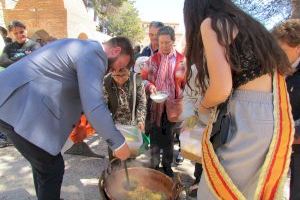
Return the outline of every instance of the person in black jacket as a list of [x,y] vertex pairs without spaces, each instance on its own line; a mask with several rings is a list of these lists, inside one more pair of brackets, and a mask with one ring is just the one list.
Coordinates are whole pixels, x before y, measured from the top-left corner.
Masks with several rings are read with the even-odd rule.
[[295,123],[295,137],[292,149],[293,150],[290,167],[291,169],[290,195],[290,200],[296,200],[300,199],[300,192],[299,188],[300,184],[300,19],[290,19],[275,27],[273,31],[273,35],[275,36],[283,50],[285,51],[294,70],[294,73],[286,78],[287,86],[289,92],[291,107],[292,105],[292,112]]
[[[8,25],[10,31],[14,37],[15,41],[16,42],[11,42],[7,41],[6,45],[3,50],[2,54],[0,57],[0,66],[6,68],[10,65],[24,57],[40,47],[40,44],[29,39],[28,40],[26,26],[21,22],[16,20],[11,22],[12,23]],[[11,144],[7,139],[6,135],[2,133],[0,133],[0,148],[2,148],[11,145]],[[7,35],[7,31],[5,34],[5,29],[1,29],[2,36],[3,36]]]
[[9,26],[10,28],[15,41],[6,45],[1,56],[0,57],[0,66],[5,67],[5,68],[29,54],[33,51],[39,48],[40,48],[40,44],[34,41],[30,40],[27,36],[27,32],[25,24],[19,21],[15,20],[14,22],[13,20]]
[[141,55],[139,56],[145,56],[149,57],[151,56],[158,51],[158,39],[157,34],[159,29],[165,25],[161,22],[157,21],[152,21],[149,26],[149,34],[150,44],[143,49]]

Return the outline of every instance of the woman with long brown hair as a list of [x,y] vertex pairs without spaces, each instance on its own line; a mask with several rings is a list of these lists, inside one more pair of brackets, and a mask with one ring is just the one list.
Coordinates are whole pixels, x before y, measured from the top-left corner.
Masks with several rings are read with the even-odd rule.
[[[291,138],[293,134],[291,113],[283,75],[288,74],[290,70],[288,59],[267,30],[258,22],[242,11],[229,0],[185,0],[184,9],[184,18],[186,30],[186,56],[188,71],[186,76],[191,77],[191,65],[195,63],[197,70],[197,83],[203,93],[198,108],[199,115],[213,114],[203,135],[202,144],[202,154],[204,174],[201,179],[198,191],[198,199],[273,199],[281,195],[280,189],[284,182],[284,178],[287,172],[290,154]],[[225,123],[221,118],[221,138],[226,138],[216,147],[210,139],[219,118],[215,108],[224,103],[227,110]]]

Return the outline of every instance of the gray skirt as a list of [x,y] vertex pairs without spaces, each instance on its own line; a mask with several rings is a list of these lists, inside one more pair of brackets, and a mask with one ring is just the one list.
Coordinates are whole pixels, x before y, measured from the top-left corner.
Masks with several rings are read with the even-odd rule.
[[[273,93],[240,90],[236,90],[229,101],[228,108],[232,118],[231,121],[227,142],[225,145],[217,149],[216,152],[220,162],[233,182],[243,194],[247,200],[253,199],[257,185],[260,171],[263,164],[271,142],[274,131],[273,102]],[[211,200],[216,199],[206,183],[205,177],[204,173],[199,184],[197,199],[200,200]]]

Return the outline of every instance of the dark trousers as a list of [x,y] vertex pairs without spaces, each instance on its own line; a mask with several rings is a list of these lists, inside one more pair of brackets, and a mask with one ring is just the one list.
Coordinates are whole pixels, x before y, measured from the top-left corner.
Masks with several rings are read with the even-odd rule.
[[291,162],[290,166],[291,170],[290,191],[290,200],[299,200],[300,198],[300,144],[294,144],[293,147],[293,152],[291,156]]
[[164,150],[163,151],[162,158],[162,165],[165,167],[171,167],[171,165],[173,161],[173,153],[174,137],[173,133],[176,126],[176,123],[170,122],[168,121],[166,112],[164,111],[162,115],[161,123],[160,127],[156,125],[152,125],[152,130],[150,136],[151,158],[151,164],[153,168],[158,166],[160,163],[160,149]]
[[40,148],[32,144],[17,134],[11,126],[0,120],[0,131],[7,133],[8,138],[11,140],[17,150],[30,162],[32,169],[33,177],[36,193],[38,200],[59,200],[60,198],[61,185],[62,183],[64,172],[64,161],[61,154],[53,156],[48,153]]

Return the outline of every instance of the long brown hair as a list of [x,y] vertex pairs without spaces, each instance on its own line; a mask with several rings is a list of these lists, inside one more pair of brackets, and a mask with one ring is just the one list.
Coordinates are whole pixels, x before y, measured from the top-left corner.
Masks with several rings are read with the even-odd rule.
[[276,69],[282,74],[286,74],[290,72],[290,66],[286,55],[265,27],[251,17],[231,2],[231,0],[185,0],[184,7],[184,19],[186,31],[186,48],[187,76],[187,80],[190,80],[191,76],[191,65],[195,64],[198,72],[197,77],[197,87],[199,85],[203,94],[207,88],[207,81],[209,78],[207,67],[204,57],[204,49],[200,29],[201,23],[207,18],[211,18],[212,28],[217,33],[218,42],[225,48],[226,58],[231,67],[232,71],[236,72],[240,71],[241,67],[238,50],[233,44],[230,48],[230,43],[234,40],[233,36],[233,32],[237,29],[242,38],[242,42],[241,47],[245,43],[251,44],[253,49],[254,56],[257,58],[257,62],[265,74],[266,73],[273,73]]

